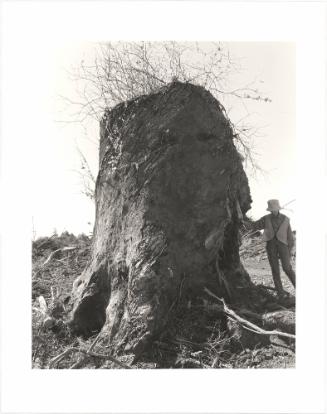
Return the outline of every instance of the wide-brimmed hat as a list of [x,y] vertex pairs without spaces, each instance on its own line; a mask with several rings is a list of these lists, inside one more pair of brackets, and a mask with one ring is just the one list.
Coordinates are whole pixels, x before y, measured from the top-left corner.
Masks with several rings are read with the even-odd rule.
[[267,211],[279,210],[283,209],[282,208],[279,203],[279,200],[275,199],[268,200],[268,204]]

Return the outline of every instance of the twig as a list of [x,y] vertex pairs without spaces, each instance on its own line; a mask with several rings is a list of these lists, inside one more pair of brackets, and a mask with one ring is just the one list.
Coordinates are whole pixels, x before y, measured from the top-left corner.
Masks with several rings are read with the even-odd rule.
[[256,333],[258,334],[267,335],[275,335],[282,336],[295,339],[295,335],[275,330],[269,331],[265,330],[254,324],[241,317],[234,312],[234,311],[227,307],[223,298],[218,297],[209,290],[206,288],[204,288],[205,292],[216,299],[222,302],[223,304],[225,314],[240,323],[245,329],[252,330]]
[[56,357],[51,360],[49,364],[49,369],[51,369],[52,368],[68,355],[73,352],[77,352],[75,351],[79,348],[70,348],[68,349],[67,349]]
[[96,337],[94,341],[92,343],[88,349],[88,352],[94,351],[93,350],[95,346],[99,340],[101,336],[102,332],[102,330]]
[[75,352],[80,353],[86,354],[87,356],[105,359],[111,361],[125,369],[130,369],[132,368],[128,365],[121,362],[117,359],[107,354],[101,354],[80,348],[74,347],[70,347],[72,348],[67,349],[59,355],[51,360],[48,368],[52,368],[68,355]]
[[207,347],[207,344],[204,344],[196,343],[186,340],[187,339],[177,337],[177,338],[173,339],[175,340],[170,340],[170,342],[175,344],[178,345],[187,345],[192,346],[197,349],[202,350]]
[[179,292],[177,297],[175,298],[170,307],[168,310],[167,314],[169,314],[176,304],[178,305],[180,303],[182,294],[182,290],[184,282],[186,278],[186,275],[184,274],[179,286]]
[[178,302],[179,303],[181,299],[182,294],[182,290],[186,276],[184,272],[184,274],[183,277],[180,283],[179,289]]
[[215,368],[216,365],[219,359],[218,356],[216,356],[213,361],[211,365],[211,368]]
[[[85,356],[84,354],[83,357],[80,357],[77,362],[70,366],[70,369],[74,369],[78,368],[84,363],[87,358],[86,354]],[[99,340],[102,333],[102,331],[96,336],[95,340],[92,343],[88,349],[88,352],[94,351],[93,350],[95,346]]]
[[77,246],[68,246],[66,247],[60,248],[52,252],[43,264],[43,267],[48,264],[55,255],[56,254],[60,251],[64,251],[73,250],[77,248]]
[[33,353],[32,358],[32,362],[35,362],[37,354],[39,350],[40,346],[40,341],[41,325],[38,329],[37,335],[36,335],[38,339],[38,342],[36,348]]
[[127,369],[131,369],[131,366],[128,365],[119,361],[119,360],[115,358],[110,355],[106,354],[101,354],[85,350],[81,349],[77,349],[78,351],[86,354],[90,356],[98,358],[107,359],[122,367],[123,368]]
[[32,278],[33,281],[34,279],[38,274],[52,259],[59,251],[68,251],[73,250],[77,248],[77,246],[68,246],[56,250],[52,252],[41,266],[33,275]]

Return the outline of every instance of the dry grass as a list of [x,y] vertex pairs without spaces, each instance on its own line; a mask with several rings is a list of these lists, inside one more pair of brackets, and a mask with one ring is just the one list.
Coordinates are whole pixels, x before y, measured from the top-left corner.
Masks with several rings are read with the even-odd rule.
[[[54,235],[50,237],[41,238],[33,242],[32,251],[32,259],[33,263],[32,274],[32,368],[47,368],[51,359],[67,347],[78,344],[78,339],[71,336],[69,331],[64,322],[66,314],[65,299],[70,293],[73,281],[82,271],[86,265],[89,255],[91,239],[84,235],[77,237],[68,233],[64,233],[60,236]],[[69,246],[76,246],[76,249],[64,250],[62,249]],[[44,298],[40,304],[40,297]]]
[[[59,236],[55,235],[51,237],[36,240],[33,244],[32,309],[32,368],[48,368],[55,357],[65,352],[63,357],[52,368],[122,369],[124,364],[138,369],[155,368],[285,368],[294,366],[294,353],[292,347],[285,343],[258,345],[251,349],[246,347],[235,337],[231,337],[226,328],[226,323],[216,302],[208,297],[199,299],[197,303],[179,303],[167,331],[152,344],[151,348],[146,350],[137,361],[133,361],[133,355],[112,356],[104,338],[100,338],[94,343],[95,337],[84,340],[72,336],[65,323],[67,316],[66,297],[70,294],[73,281],[85,269],[90,253],[91,239],[86,236],[76,237],[68,232]],[[255,260],[255,254],[251,254],[250,260]],[[69,246],[75,249],[63,249]],[[260,264],[266,262],[261,258]]]

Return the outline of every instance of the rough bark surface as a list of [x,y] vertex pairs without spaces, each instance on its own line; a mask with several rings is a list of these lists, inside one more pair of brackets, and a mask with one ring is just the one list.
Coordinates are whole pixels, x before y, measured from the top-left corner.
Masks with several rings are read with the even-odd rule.
[[100,164],[96,185],[96,216],[91,260],[84,272],[74,283],[73,290],[74,305],[71,317],[71,325],[79,333],[87,336],[103,328],[107,333],[113,349],[131,350],[135,352],[163,331],[178,301],[195,301],[203,295],[204,286],[231,302],[239,300],[241,288],[251,283],[239,259],[239,217],[250,208],[251,200],[247,177],[244,172],[241,159],[233,143],[233,132],[220,104],[203,88],[189,84],[172,83],[155,94],[139,98],[119,105],[105,113],[101,123]]

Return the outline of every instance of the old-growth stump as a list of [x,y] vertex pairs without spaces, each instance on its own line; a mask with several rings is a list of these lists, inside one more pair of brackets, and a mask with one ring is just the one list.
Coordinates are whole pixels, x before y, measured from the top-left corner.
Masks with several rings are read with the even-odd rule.
[[251,201],[248,181],[242,166],[242,160],[233,143],[233,131],[218,101],[202,87],[175,82],[156,93],[126,102],[105,113],[101,123],[99,167],[95,193],[96,213],[91,260],[82,275],[75,280],[73,288],[73,308],[71,316],[71,325],[77,333],[87,336],[102,329],[107,335],[113,349],[138,350],[162,333],[173,314],[177,303],[185,301],[190,305],[205,296],[204,286],[231,303],[240,297],[239,293],[250,281],[240,262],[238,233],[239,219],[250,207]]

